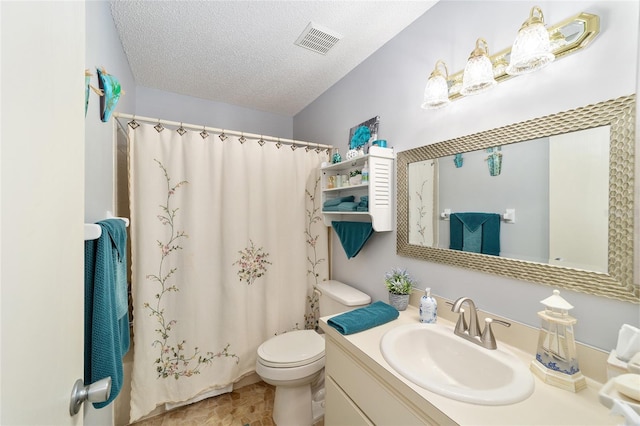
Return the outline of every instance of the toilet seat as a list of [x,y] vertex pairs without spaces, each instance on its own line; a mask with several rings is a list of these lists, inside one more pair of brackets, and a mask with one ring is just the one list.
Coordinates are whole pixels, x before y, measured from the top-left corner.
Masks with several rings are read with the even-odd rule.
[[271,338],[259,346],[257,351],[260,363],[265,366],[277,368],[287,368],[303,366],[317,361],[325,356],[325,341],[318,333],[313,330],[296,330],[296,331],[285,333]]

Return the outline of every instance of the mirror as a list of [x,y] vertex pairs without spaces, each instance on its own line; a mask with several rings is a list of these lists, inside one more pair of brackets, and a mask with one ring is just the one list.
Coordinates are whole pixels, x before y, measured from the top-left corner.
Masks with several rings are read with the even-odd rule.
[[[639,303],[639,290],[633,283],[635,132],[635,95],[612,100],[398,153],[397,210],[397,254],[477,270],[484,272]],[[449,222],[441,216],[445,209],[455,212],[483,211],[504,214],[507,209],[515,209],[515,223],[500,222],[500,255],[496,256],[449,249]],[[591,158],[599,158],[599,179],[592,170],[587,183],[584,179],[571,182],[566,176],[574,176],[579,163],[557,151],[574,151],[580,145],[580,152],[595,151]],[[569,219],[587,210],[591,216],[588,236],[560,238]],[[488,159],[499,155],[503,165],[498,175],[491,177]],[[580,255],[574,244],[583,237],[589,241],[588,259]],[[482,193],[463,178],[466,174],[490,192]],[[584,200],[567,200],[569,193],[590,195]],[[589,191],[574,190],[578,184],[585,184]],[[542,161],[533,165],[534,156]],[[561,167],[554,165],[560,159]]]
[[610,126],[602,126],[547,137],[412,163],[408,165],[409,222],[409,244],[450,249],[450,221],[445,212],[489,212],[504,213],[508,208],[514,211],[513,219],[502,223],[500,256],[510,258],[558,265],[598,272],[608,272],[608,243],[609,157]]

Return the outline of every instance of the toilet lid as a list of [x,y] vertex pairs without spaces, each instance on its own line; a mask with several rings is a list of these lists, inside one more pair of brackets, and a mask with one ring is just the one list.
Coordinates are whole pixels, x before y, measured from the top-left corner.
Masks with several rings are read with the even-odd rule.
[[271,338],[259,346],[258,351],[258,355],[262,363],[267,366],[284,367],[294,367],[308,364],[324,357],[325,351],[325,341],[318,333],[313,330],[299,330],[288,332]]

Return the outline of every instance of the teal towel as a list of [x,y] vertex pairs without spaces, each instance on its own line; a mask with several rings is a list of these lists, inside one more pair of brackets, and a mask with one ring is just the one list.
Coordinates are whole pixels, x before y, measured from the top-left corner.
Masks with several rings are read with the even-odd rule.
[[337,206],[337,210],[340,211],[355,211],[358,205],[357,203],[353,202],[342,202]]
[[93,404],[95,408],[102,408],[110,404],[120,393],[124,379],[122,358],[129,349],[129,329],[128,314],[119,317],[116,287],[117,275],[117,260],[121,253],[126,253],[126,247],[119,246],[115,243],[120,240],[118,236],[125,226],[121,219],[111,219],[97,223],[102,229],[100,239],[85,241],[85,318],[84,383],[89,384],[110,376],[112,380],[111,394],[107,401]]
[[500,252],[500,215],[493,213],[453,213],[450,217],[450,249],[456,250],[473,252],[499,256]]
[[373,233],[372,223],[368,222],[358,222],[336,221],[332,221],[332,226],[340,240],[348,258],[351,258],[356,256]]
[[337,206],[338,205],[343,202],[352,202],[356,199],[355,198],[354,196],[347,196],[343,197],[339,197],[327,200],[323,203],[323,207]]
[[333,317],[328,320],[328,324],[344,335],[357,333],[386,323],[396,319],[399,315],[398,310],[391,306],[381,301],[377,301],[370,305],[347,312]]
[[355,211],[357,210],[358,204],[354,202],[343,202],[338,205],[333,206],[329,206],[323,207],[323,211],[327,212],[330,211],[336,212],[343,211]]
[[356,209],[356,211],[363,212],[367,212],[368,210],[368,206],[361,206],[359,205]]
[[116,307],[118,319],[128,314],[128,294],[127,271],[127,235],[126,226],[121,219],[110,219],[99,222],[101,226],[107,228],[108,234],[111,240],[112,248],[113,263],[115,268],[115,279]]
[[481,253],[482,247],[482,240],[483,230],[482,226],[477,227],[475,230],[471,231],[465,226],[463,226],[463,249],[461,250],[468,252]]

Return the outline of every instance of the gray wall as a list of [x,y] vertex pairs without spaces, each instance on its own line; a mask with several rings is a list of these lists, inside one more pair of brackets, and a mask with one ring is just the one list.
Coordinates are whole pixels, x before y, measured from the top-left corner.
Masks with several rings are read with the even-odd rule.
[[137,96],[136,115],[157,118],[219,128],[290,139],[292,138],[293,117],[285,116],[207,100],[139,86],[137,90]]
[[[490,176],[486,158],[489,154],[483,150],[463,153],[463,167],[456,168],[452,156],[440,159],[438,168],[439,212],[448,207],[453,212],[483,212],[503,214],[507,208],[516,210],[516,223],[501,223],[500,239],[501,243],[500,256],[547,263],[549,256],[549,190],[549,138],[544,138],[522,143],[512,144],[501,147],[503,163],[501,173],[497,176]],[[439,248],[449,248],[449,221],[439,220]]]
[[[598,14],[601,19],[601,33],[592,45],[583,51],[565,58],[536,73],[515,78],[501,84],[488,93],[458,100],[444,110],[428,111],[420,109],[424,87],[436,61],[443,58],[452,73],[462,70],[477,37],[482,36],[488,41],[491,53],[508,47],[534,3],[514,1],[454,1],[442,0],[316,100],[294,117],[294,138],[333,144],[346,147],[349,128],[373,116],[381,115],[379,138],[387,139],[396,152],[606,100],[635,93],[637,78],[639,2],[589,1],[545,1],[536,3],[543,9],[546,22],[554,24],[583,11]],[[536,327],[540,324],[535,312],[541,309],[539,301],[551,295],[550,287],[403,257],[396,256],[396,232],[375,233],[356,258],[347,259],[338,241],[333,239],[332,277],[351,284],[379,300],[387,300],[383,281],[384,273],[394,266],[404,266],[418,278],[420,287],[431,287],[435,294],[452,300],[462,295],[473,297],[481,309]],[[573,315],[577,317],[576,335],[578,340],[607,351],[615,347],[619,328],[623,323],[638,324],[638,305],[564,290],[561,294],[574,305]]]
[[[106,123],[101,122],[99,113],[100,98],[92,91],[85,122],[85,222],[89,223],[104,219],[107,211],[114,212],[113,193],[113,161],[115,151],[113,137],[113,119]],[[98,88],[97,67],[104,67],[107,72],[117,77],[125,93],[119,101],[115,111],[136,111],[136,88],[134,79],[113,22],[108,1],[88,1],[86,5],[86,66],[94,76],[90,80],[94,87]]]

